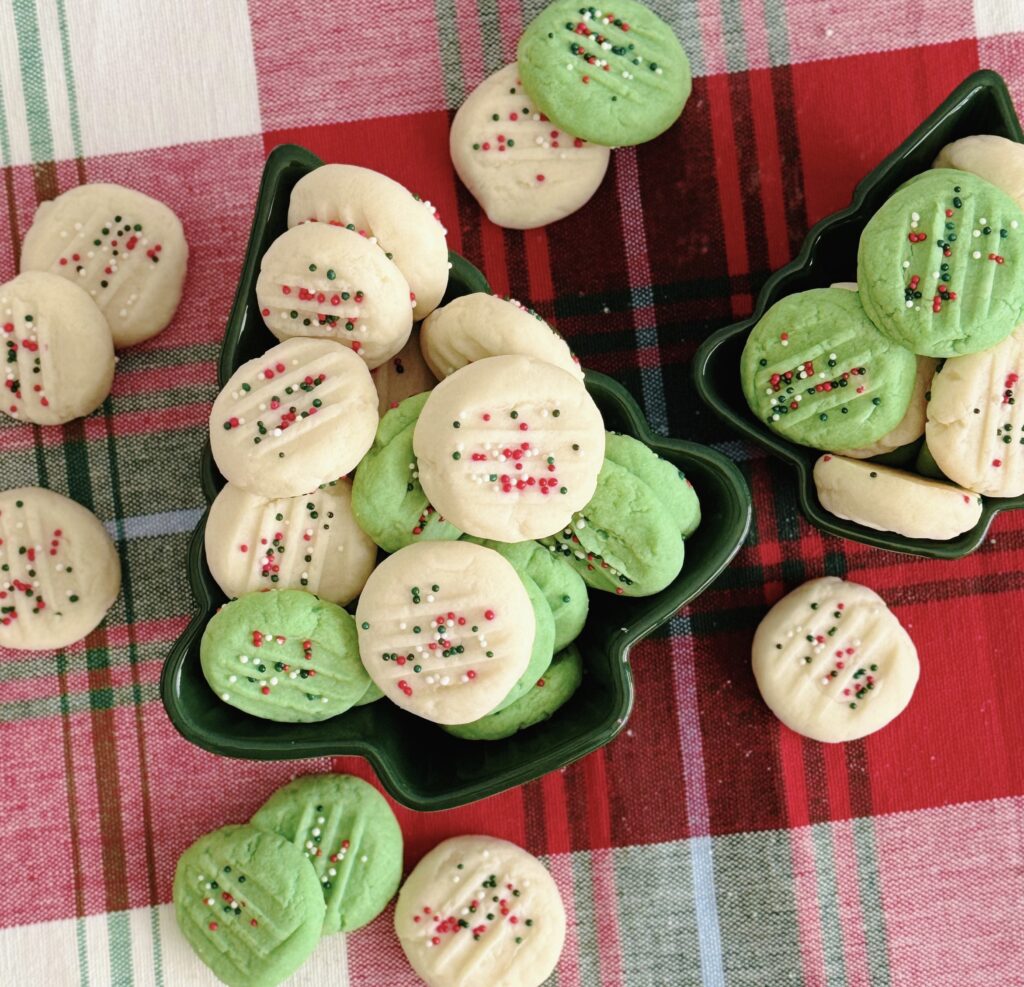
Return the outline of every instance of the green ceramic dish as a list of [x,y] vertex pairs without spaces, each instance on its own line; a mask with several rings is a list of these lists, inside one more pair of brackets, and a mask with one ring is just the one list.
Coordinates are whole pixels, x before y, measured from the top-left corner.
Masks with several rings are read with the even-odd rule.
[[743,435],[789,463],[796,471],[799,502],[807,521],[824,531],[873,546],[924,557],[955,559],[971,553],[981,544],[997,512],[1024,506],[1024,498],[983,498],[982,516],[976,526],[955,539],[943,541],[910,538],[889,532],[882,532],[836,517],[821,507],[811,473],[820,452],[786,442],[752,415],[742,395],[739,377],[740,355],[751,328],[773,304],[785,295],[842,281],[855,281],[857,250],[861,231],[875,211],[905,181],[928,168],[943,146],[955,140],[974,134],[994,134],[1024,143],[1024,135],[1003,79],[991,70],[974,72],[893,152],[859,183],[849,206],[814,225],[795,260],[769,276],[759,295],[751,317],[713,333],[699,348],[693,367],[696,389],[711,409]]
[[[633,398],[614,379],[588,372],[587,385],[610,428],[634,436],[685,471],[701,499],[703,522],[687,543],[686,565],[674,583],[656,596],[642,599],[607,597],[594,604],[579,643],[586,670],[584,682],[569,704],[549,721],[500,742],[484,743],[461,740],[383,700],[317,724],[282,724],[251,717],[221,702],[209,688],[200,670],[199,643],[207,621],[225,599],[210,575],[204,556],[205,515],[191,538],[188,561],[191,586],[199,611],[167,657],[161,681],[162,698],[170,719],[187,740],[218,754],[257,760],[358,754],[369,760],[387,791],[408,807],[423,810],[444,809],[479,799],[536,778],[584,756],[611,740],[624,727],[634,700],[628,658],[630,647],[703,591],[735,556],[747,533],[751,511],[749,490],[737,468],[720,454],[697,444],[653,436]],[[258,314],[253,291],[259,259],[270,241],[285,228],[288,196],[295,181],[321,161],[303,148],[287,146],[274,149],[267,161],[244,268],[224,340],[219,369],[220,382],[226,381],[237,366],[275,343]],[[490,290],[481,272],[453,253],[448,299],[472,291]],[[207,447],[201,464],[204,493],[211,502],[222,484]]]

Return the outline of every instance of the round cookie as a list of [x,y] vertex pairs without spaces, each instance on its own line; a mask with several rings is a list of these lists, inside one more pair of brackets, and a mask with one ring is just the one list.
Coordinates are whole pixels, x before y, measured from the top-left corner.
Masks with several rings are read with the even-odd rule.
[[549,977],[557,963],[564,943],[566,927],[565,909],[554,881],[541,862],[511,842],[487,836],[459,836],[444,841],[423,857],[408,877],[399,894],[394,917],[396,934],[413,969],[431,987],[477,987],[484,980],[494,987],[538,987]]
[[228,481],[249,492],[270,498],[301,495],[352,471],[370,447],[378,423],[377,397],[366,365],[352,351],[329,340],[295,338],[274,347],[238,368],[213,403],[210,417],[211,447],[217,467]]
[[359,599],[356,616],[360,655],[367,671],[386,696],[408,711],[438,723],[466,723],[493,711],[517,684],[531,663],[537,621],[530,595],[511,564],[498,553],[468,542],[417,542],[386,558],[370,576]]
[[583,372],[567,344],[540,316],[514,299],[503,299],[491,294],[479,292],[458,297],[433,313],[422,324],[420,339],[423,357],[437,379],[441,380],[470,363],[489,357],[516,354],[532,357],[555,365],[583,380]]
[[315,722],[339,715],[358,703],[366,694],[369,684],[360,661],[354,619],[343,609],[302,590],[289,589],[250,593],[224,605],[209,621],[201,639],[200,656],[203,674],[211,688],[223,701],[251,715],[279,722]]
[[973,135],[950,143],[941,150],[933,163],[932,168],[955,169],[973,174],[998,187],[1017,202],[1024,210],[1024,145],[1003,137],[992,135]]
[[657,137],[678,119],[693,87],[689,62],[671,27],[637,0],[617,0],[613,14],[579,4],[578,0],[557,0],[541,11],[525,30],[518,43],[518,69],[523,82],[539,109],[558,125],[584,139],[611,147],[639,144]]
[[227,483],[210,508],[205,528],[206,559],[215,580],[227,597],[236,597],[258,589],[305,589],[328,601],[344,606],[358,595],[376,562],[377,547],[358,524],[352,510],[351,482],[344,478],[326,484],[309,494],[289,498],[265,499]]
[[752,652],[753,670],[761,695],[774,714],[790,729],[812,739],[828,743],[855,740],[879,730],[904,710],[911,698],[919,676],[918,653],[909,635],[879,596],[867,587],[830,576],[808,581],[778,601],[760,623],[754,637]]
[[78,186],[49,201],[40,204],[22,244],[20,263],[22,271],[47,271],[62,276],[87,292],[107,319],[115,348],[125,348],[153,337],[169,324],[181,299],[188,258],[188,248],[180,220],[166,205],[133,189],[105,182]]
[[121,570],[118,553],[102,522],[83,506],[48,489],[25,487],[0,492],[0,647],[39,651],[61,649],[89,635],[102,621],[120,592]]
[[774,304],[753,328],[741,356],[741,382],[746,399],[755,416],[788,441],[820,449],[853,448],[873,443],[894,429],[905,415],[913,391],[916,368],[914,355],[879,332],[865,314],[858,298],[864,294],[835,287],[805,291],[784,297]]
[[929,391],[938,362],[937,358],[918,356],[914,384],[909,405],[904,416],[895,428],[870,445],[855,449],[843,451],[838,454],[849,458],[865,459],[890,453],[917,440],[924,434]]
[[429,502],[420,484],[416,460],[413,451],[413,435],[416,422],[428,397],[425,392],[406,399],[385,414],[381,420],[372,447],[360,463],[355,474],[352,505],[357,521],[374,542],[390,553],[417,541],[456,540],[462,533],[441,517]]
[[981,498],[965,489],[897,469],[826,453],[815,462],[813,476],[819,500],[830,513],[876,530],[896,532],[907,537],[940,540],[952,539],[975,526],[980,519],[982,508]]
[[436,383],[436,378],[426,363],[420,348],[420,331],[418,327],[414,327],[407,342],[400,352],[373,370],[371,374],[378,396],[378,410],[381,417],[409,397],[432,389]]
[[583,670],[582,659],[577,647],[571,646],[555,655],[548,669],[527,693],[505,709],[490,714],[472,723],[442,727],[446,732],[465,740],[501,740],[548,719],[571,698],[582,682]]
[[246,825],[229,825],[199,838],[178,859],[173,882],[173,898],[177,923],[189,945],[221,981],[231,987],[275,987],[303,965],[319,941],[325,913],[324,899],[314,868],[300,851],[282,836]]
[[312,221],[346,228],[358,233],[377,245],[402,273],[414,297],[413,317],[418,321],[423,319],[440,303],[448,283],[449,267],[446,231],[434,206],[389,177],[370,169],[347,164],[326,164],[311,171],[297,182],[291,193],[288,214],[288,227]]
[[1009,337],[993,348],[984,352],[947,360],[932,382],[926,430],[927,446],[938,466],[947,477],[972,491],[994,497],[1010,497],[1024,494],[1024,392],[1020,380],[1024,373],[1024,328],[1023,324]]
[[414,451],[424,492],[437,510],[459,529],[479,537],[511,542],[546,537],[564,526],[592,497],[604,455],[604,430],[601,414],[583,385],[569,373],[548,363],[525,356],[495,356],[469,364],[439,383],[428,397],[414,429]]
[[519,571],[518,575],[528,595],[535,620],[534,634],[530,657],[527,667],[519,679],[498,705],[494,708],[493,712],[501,711],[512,705],[529,692],[550,666],[554,653],[555,628],[553,616],[544,594],[533,579]]
[[610,150],[554,127],[549,119],[536,109],[521,83],[515,63],[494,72],[474,89],[456,112],[450,132],[449,149],[456,172],[492,222],[505,228],[528,229],[544,226],[576,212],[591,198],[605,176],[610,158]]
[[581,512],[576,513],[564,530],[540,542],[572,564],[591,588],[633,597],[652,595],[667,587],[681,572],[684,558],[684,543],[673,515],[649,486],[626,469],[606,458],[594,496]]
[[358,233],[325,223],[307,223],[291,228],[274,240],[262,258],[256,286],[257,301],[265,324],[280,341],[298,336],[330,339],[353,349],[372,370],[399,352],[408,340],[412,326],[412,309],[409,286],[402,274],[377,246]]
[[83,289],[51,273],[27,272],[0,287],[0,336],[5,356],[4,392],[0,409],[13,418],[41,425],[61,424],[86,415],[98,408],[109,394],[113,381],[115,362],[110,329],[101,311]]
[[277,790],[251,818],[251,826],[277,833],[298,848],[314,867],[326,904],[323,932],[353,931],[371,922],[384,910],[401,883],[403,859],[403,838],[397,819],[384,797],[373,787],[355,776],[329,773],[302,776]]
[[606,436],[605,458],[626,469],[649,486],[657,498],[670,513],[684,539],[689,536],[700,524],[700,504],[692,485],[675,465],[659,456],[644,443],[630,436],[609,432]]
[[1024,213],[1016,202],[994,186],[968,173],[951,169],[937,169],[919,174],[896,191],[869,221],[861,235],[858,253],[858,282],[860,299],[869,317],[888,337],[920,355],[948,357],[989,349],[1006,337],[1024,316]]
[[471,540],[496,551],[512,563],[518,573],[530,577],[542,592],[554,619],[555,632],[552,650],[560,651],[578,637],[585,624],[589,608],[589,601],[586,584],[572,565],[537,542],[530,541],[507,543],[490,540],[480,540],[467,536]]

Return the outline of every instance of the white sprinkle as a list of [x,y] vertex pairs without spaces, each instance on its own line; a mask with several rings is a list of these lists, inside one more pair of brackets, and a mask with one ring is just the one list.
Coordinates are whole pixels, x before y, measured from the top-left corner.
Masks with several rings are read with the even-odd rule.
[[227,701],[229,700],[229,694],[225,692],[221,694],[221,696],[222,700]]
[[230,675],[228,680],[229,684],[233,684],[237,682],[237,676],[233,674],[231,675]]
[[972,252],[972,257],[975,259],[980,259],[982,255],[980,251],[976,250]]
[[904,261],[902,265],[904,269],[908,269],[910,266],[910,262],[908,261]]
[[980,237],[981,233],[982,232],[978,229],[974,229],[972,234],[975,238]]
[[429,594],[426,598],[426,599],[428,603],[432,603],[436,600],[433,594]]
[[240,662],[244,664],[248,663],[249,659],[250,658],[246,655],[240,655],[239,658]]
[[912,212],[912,216],[911,217],[913,221],[917,221],[920,220],[920,214],[916,212]]
[[986,218],[983,217],[979,219],[979,221],[982,226],[987,225],[988,222]]

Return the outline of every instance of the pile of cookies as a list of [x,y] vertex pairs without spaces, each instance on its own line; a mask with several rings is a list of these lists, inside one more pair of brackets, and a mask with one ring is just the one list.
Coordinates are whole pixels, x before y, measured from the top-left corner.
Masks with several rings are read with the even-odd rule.
[[[403,873],[403,836],[393,811],[376,789],[356,777],[339,774],[302,776],[275,792],[246,824],[225,826],[196,840],[179,858],[172,886],[176,917],[184,937],[214,974],[229,987],[274,987],[301,967],[324,935],[361,928],[382,913],[397,892]],[[446,840],[424,856],[403,884],[394,913],[395,932],[414,970],[430,987],[474,987],[482,967],[503,971],[503,982],[536,987],[552,973],[565,941],[566,915],[557,887],[542,863],[514,844],[487,836],[460,836]]]
[[[213,457],[227,482],[207,516],[205,546],[209,571],[230,601],[208,623],[200,647],[203,674],[220,699],[252,715],[287,722],[316,722],[383,697],[465,739],[501,739],[550,716],[571,697],[583,678],[583,661],[573,644],[586,623],[589,589],[624,596],[647,596],[668,587],[683,567],[685,541],[701,520],[697,497],[680,470],[631,437],[608,432],[568,345],[542,318],[514,300],[470,293],[439,307],[449,280],[445,234],[433,207],[382,174],[336,163],[312,170],[292,189],[288,228],[266,251],[255,291],[262,319],[282,342],[238,369],[215,399],[209,420]],[[408,394],[408,379],[437,386]],[[399,357],[405,373],[381,376]]]
[[450,131],[450,154],[458,175],[493,223],[507,228],[526,229],[547,225],[578,210],[592,197],[606,173],[612,148],[639,144],[659,136],[680,116],[692,86],[689,62],[672,28],[637,0],[617,0],[610,9],[580,4],[579,0],[556,0],[534,18],[518,41],[517,61],[498,70],[476,87],[459,108]]
[[[85,184],[40,205],[20,248],[21,275],[0,286],[0,334],[4,355],[4,392],[0,410],[13,419],[39,426],[58,426],[93,413],[110,395],[115,371],[115,351],[150,339],[169,323],[180,301],[189,253],[181,224],[169,207],[135,190],[112,184]],[[77,642],[99,625],[119,593],[121,576],[118,554],[102,523],[85,507],[43,488],[19,488],[0,493],[0,646],[29,650],[53,650]]]
[[923,539],[948,540],[972,528],[981,517],[981,495],[1004,497],[1024,495],[1024,418],[1015,403],[1024,355],[1024,146],[994,136],[963,138],[942,150],[932,169],[906,182],[885,202],[864,229],[859,243],[857,283],[795,293],[774,304],[752,330],[741,357],[741,385],[750,408],[767,426],[789,441],[825,451],[813,468],[819,502],[831,513],[871,528]]

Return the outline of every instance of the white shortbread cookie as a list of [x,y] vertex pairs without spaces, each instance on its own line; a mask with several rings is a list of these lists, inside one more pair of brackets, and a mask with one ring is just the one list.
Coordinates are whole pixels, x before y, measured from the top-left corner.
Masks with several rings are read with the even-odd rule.
[[540,861],[514,843],[488,836],[461,835],[442,842],[421,859],[400,890],[394,914],[395,931],[413,969],[431,987],[538,987],[552,974],[562,951],[566,930],[565,908],[553,878]]
[[359,234],[324,223],[306,223],[288,230],[274,241],[263,256],[256,286],[257,300],[263,320],[279,340],[297,337],[328,338],[352,348],[372,370],[402,349],[412,329],[412,309],[408,284],[398,268],[374,245]]
[[887,453],[915,441],[924,434],[929,390],[938,362],[936,358],[918,355],[915,382],[907,412],[904,417],[894,429],[871,445],[853,450],[841,451],[838,455],[859,459],[865,459]]
[[0,492],[0,608],[0,647],[47,651],[65,647],[85,637],[100,624],[120,592],[121,570],[117,551],[103,524],[86,508],[64,496],[42,488],[26,487]]
[[110,393],[114,374],[115,360],[110,328],[100,310],[85,291],[57,276],[41,272],[26,272],[0,287],[0,343],[4,357],[4,389],[0,410],[14,418],[42,425],[61,424],[86,415],[98,408]]
[[351,228],[374,242],[401,271],[415,297],[414,319],[421,320],[439,304],[447,286],[449,271],[446,231],[434,206],[415,195],[399,183],[381,173],[354,165],[326,164],[308,173],[293,187],[288,212],[288,227],[312,221]]
[[758,625],[752,648],[752,667],[761,695],[774,714],[790,729],[812,739],[828,743],[856,740],[882,728],[905,709],[911,698],[919,676],[918,653],[909,635],[876,592],[862,585],[830,576],[808,581],[778,601]]
[[409,339],[401,351],[373,370],[371,375],[378,393],[380,417],[409,397],[431,389],[436,385],[436,378],[427,364],[421,351],[420,340],[420,329],[414,327]]
[[953,168],[974,174],[996,186],[1013,198],[1024,208],[1024,145],[996,135],[973,135],[948,144],[939,153],[933,164],[932,168]]
[[451,126],[449,148],[456,172],[492,222],[506,228],[529,229],[552,223],[580,209],[593,195],[604,177],[610,158],[610,148],[586,142],[556,127],[533,105],[518,77],[517,66],[513,63],[495,72],[474,89],[459,108]]
[[536,621],[529,595],[512,565],[494,550],[463,541],[413,543],[388,557],[371,574],[359,598],[356,615],[360,655],[367,672],[384,694],[404,709],[437,723],[458,724],[479,719],[499,705],[524,673],[531,657]]
[[582,380],[583,372],[565,340],[552,329],[540,316],[514,299],[504,299],[488,293],[478,292],[459,297],[431,314],[421,326],[420,341],[423,356],[436,378],[440,380],[466,365],[487,357],[517,354],[534,357],[562,368]]
[[358,525],[351,509],[351,482],[344,477],[306,494],[290,498],[266,499],[227,483],[211,506],[205,529],[205,553],[211,573],[226,596],[233,597],[261,589],[303,589],[333,603],[345,605],[358,595],[376,562],[377,547]]
[[210,416],[211,448],[220,473],[230,482],[254,494],[270,498],[294,496],[305,493],[352,471],[372,444],[378,421],[376,392],[365,364],[353,351],[330,340],[295,338],[280,344],[238,368],[214,401]]
[[593,496],[604,457],[605,434],[602,416],[583,384],[569,372],[527,356],[497,356],[469,364],[439,383],[430,394],[416,424],[413,439],[421,486],[435,509],[460,530],[478,537],[510,542],[542,538],[564,529]]
[[981,498],[970,491],[954,485],[874,463],[845,458],[836,454],[824,454],[815,463],[813,477],[819,499],[826,510],[838,517],[850,520],[876,530],[893,532],[912,538],[949,540],[974,527],[980,518],[982,509]]
[[41,203],[23,242],[20,262],[22,271],[49,271],[63,276],[88,292],[107,318],[116,348],[125,348],[153,337],[168,325],[180,303],[188,258],[188,248],[180,220],[166,205],[138,191],[114,184],[99,183],[76,186],[53,200]]
[[1024,328],[1022,324],[1007,338],[990,350],[946,360],[941,370],[933,379],[927,412],[926,439],[928,448],[942,472],[952,480],[975,492],[995,497],[1009,497],[1024,494],[1024,389],[1020,386],[1024,373]]

